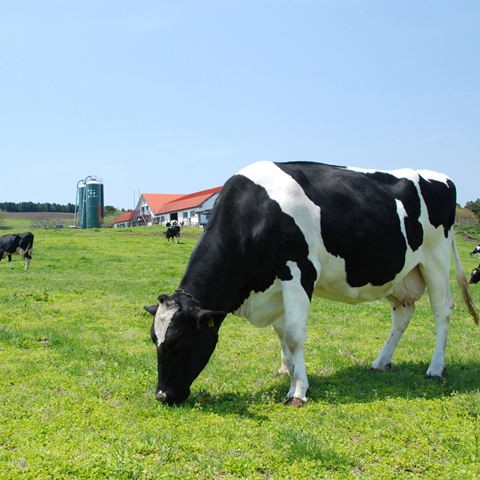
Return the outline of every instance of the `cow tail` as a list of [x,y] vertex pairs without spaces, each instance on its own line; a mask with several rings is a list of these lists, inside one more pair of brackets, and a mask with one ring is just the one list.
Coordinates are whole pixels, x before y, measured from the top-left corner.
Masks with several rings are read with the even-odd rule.
[[455,267],[456,272],[456,276],[457,282],[460,287],[462,291],[463,298],[471,316],[472,316],[476,325],[479,325],[479,316],[472,299],[469,290],[468,282],[464,268],[460,260],[456,246],[455,240],[455,236],[453,236],[452,248]]

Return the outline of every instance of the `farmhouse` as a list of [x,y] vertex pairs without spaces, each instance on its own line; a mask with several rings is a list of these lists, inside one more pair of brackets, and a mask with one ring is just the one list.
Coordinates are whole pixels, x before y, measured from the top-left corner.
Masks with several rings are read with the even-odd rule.
[[218,187],[211,189],[202,191],[186,195],[176,194],[142,194],[137,204],[136,209],[129,212],[124,213],[113,222],[114,227],[149,226],[153,224],[165,224],[172,221],[182,222],[187,226],[200,226],[206,224],[219,193],[222,187]]

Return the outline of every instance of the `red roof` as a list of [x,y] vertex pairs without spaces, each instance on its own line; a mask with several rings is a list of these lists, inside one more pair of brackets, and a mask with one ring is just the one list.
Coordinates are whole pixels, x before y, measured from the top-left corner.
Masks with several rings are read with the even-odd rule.
[[184,196],[183,194],[142,194],[142,195],[152,210],[155,214],[159,213],[157,211],[165,204],[171,202],[180,198]]
[[216,193],[220,191],[223,187],[217,187],[211,189],[187,195],[182,196],[179,198],[164,204],[157,210],[155,211],[155,215],[162,214],[195,208],[199,206],[208,199]]
[[131,211],[126,212],[121,215],[116,219],[112,222],[115,223],[119,223],[123,222],[130,221],[133,215],[134,211],[135,210],[131,210]]

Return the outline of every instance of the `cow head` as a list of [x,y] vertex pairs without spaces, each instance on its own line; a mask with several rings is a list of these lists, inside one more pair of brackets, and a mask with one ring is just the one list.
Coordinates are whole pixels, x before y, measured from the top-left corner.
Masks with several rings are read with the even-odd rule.
[[470,253],[470,257],[471,257],[476,254],[480,255],[480,244]]
[[480,280],[480,264],[479,267],[473,270],[471,276],[469,283],[470,284],[475,284],[479,282]]
[[187,399],[190,393],[190,386],[206,365],[216,346],[218,339],[218,332],[226,313],[207,310],[202,309],[199,303],[192,299],[183,297],[162,295],[158,299],[159,305],[144,307],[154,318],[150,335],[157,348],[158,370],[158,383],[156,391],[156,399],[170,405],[181,403]]

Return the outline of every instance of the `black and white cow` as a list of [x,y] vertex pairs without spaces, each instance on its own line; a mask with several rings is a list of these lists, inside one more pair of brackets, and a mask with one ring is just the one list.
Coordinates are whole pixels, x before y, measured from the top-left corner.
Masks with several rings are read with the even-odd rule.
[[173,242],[174,242],[176,238],[176,242],[178,245],[181,232],[181,227],[178,225],[174,225],[168,227],[164,234],[168,242],[169,241],[171,237],[172,241]]
[[470,253],[470,257],[471,257],[476,254],[480,257],[480,244],[477,246],[476,246],[474,250]]
[[0,237],[0,261],[8,256],[8,261],[9,259],[11,269],[13,270],[12,255],[17,254],[22,256],[26,260],[25,269],[27,269],[32,257],[34,235],[30,232],[19,234],[8,234]]
[[391,307],[392,327],[389,337],[373,364],[373,369],[383,370],[390,365],[393,353],[410,320],[416,302],[428,288],[437,331],[436,347],[427,373],[427,377],[440,377],[445,367],[445,348],[454,301],[449,286],[450,259],[452,250],[459,284],[470,312],[478,325],[478,316],[468,291],[467,278],[456,249],[453,229],[456,201],[456,190],[452,180],[440,173],[413,170],[379,171],[312,163],[283,163],[261,162],[247,167],[227,181],[220,194],[206,229],[193,251],[180,286],[171,296],[158,296],[158,305],[144,308],[154,315],[150,336],[157,347],[158,369],[157,399],[168,404],[179,404],[189,396],[191,384],[206,365],[217,344],[220,327],[228,312],[247,319],[257,327],[272,326],[280,340],[282,357],[281,372],[289,372],[292,377],[286,403],[296,406],[304,404],[309,386],[304,361],[304,345],[312,295],[352,304],[386,298]]
[[475,268],[472,272],[471,277],[469,283],[471,284],[475,284],[479,282],[480,282],[480,265],[479,263],[479,267]]

